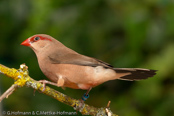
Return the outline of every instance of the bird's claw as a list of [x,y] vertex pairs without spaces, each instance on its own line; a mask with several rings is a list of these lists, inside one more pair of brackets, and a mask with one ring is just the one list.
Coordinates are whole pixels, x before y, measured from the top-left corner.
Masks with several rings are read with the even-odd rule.
[[78,100],[81,102],[77,103],[79,104],[74,106],[74,111],[75,109],[77,114],[79,110],[81,112],[83,109],[85,105],[84,106],[84,101],[81,99]]
[[39,80],[38,82],[42,83],[43,84],[43,88],[42,92],[46,91],[45,90],[46,85],[47,81],[45,80]]
[[46,84],[48,84],[52,85],[57,86],[57,83],[52,82],[45,80],[39,80],[38,82],[42,83],[43,84],[43,88],[42,92],[44,92],[46,87]]

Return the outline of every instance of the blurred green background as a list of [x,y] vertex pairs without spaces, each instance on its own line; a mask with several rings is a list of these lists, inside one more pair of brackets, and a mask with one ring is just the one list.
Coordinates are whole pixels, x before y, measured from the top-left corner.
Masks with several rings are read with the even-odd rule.
[[[101,0],[0,0],[0,63],[9,67],[18,68],[20,64],[25,63],[29,68],[30,76],[36,80],[47,79],[42,73],[38,66],[37,60],[34,52],[30,49],[19,44],[32,35],[41,33],[51,35],[68,47],[82,54],[100,59],[111,64],[116,67],[133,67],[146,68],[158,70],[157,75],[147,80],[132,82],[116,80],[107,82],[93,89],[90,93],[90,97],[87,101],[88,104],[97,107],[105,107],[110,99],[111,103],[110,107],[112,111],[120,116],[174,116],[174,33],[174,1],[170,0]],[[0,103],[0,110],[5,111],[19,111],[23,112],[36,111],[61,111],[74,112],[74,109],[55,100],[41,93],[37,92],[33,96],[33,89],[24,87],[19,89],[15,92],[7,99]],[[85,90],[74,90],[67,88],[63,90],[59,88],[51,86],[67,95],[77,99],[81,98]],[[7,90],[13,83],[13,80],[0,74],[0,90],[1,94]]]

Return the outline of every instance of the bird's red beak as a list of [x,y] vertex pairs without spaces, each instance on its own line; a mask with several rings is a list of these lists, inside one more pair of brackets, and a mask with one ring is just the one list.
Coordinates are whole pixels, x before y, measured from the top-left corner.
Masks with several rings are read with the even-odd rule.
[[30,46],[31,45],[29,39],[27,39],[21,43],[21,45],[26,46]]

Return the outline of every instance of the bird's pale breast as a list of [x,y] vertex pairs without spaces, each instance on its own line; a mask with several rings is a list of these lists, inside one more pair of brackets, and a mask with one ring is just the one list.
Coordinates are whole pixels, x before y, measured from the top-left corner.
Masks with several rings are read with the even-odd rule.
[[[88,66],[84,66],[69,64],[52,64],[51,66],[50,64],[49,70],[47,67],[46,70],[42,70],[44,73],[49,79],[53,81],[58,80],[59,76],[63,76],[62,77],[65,81],[65,82],[64,86],[76,89],[90,89],[88,88],[96,86],[106,81],[111,80],[115,77],[116,77],[116,72],[111,69],[106,69],[101,66],[93,67]],[[53,79],[54,76],[54,78],[56,77],[58,79]]]

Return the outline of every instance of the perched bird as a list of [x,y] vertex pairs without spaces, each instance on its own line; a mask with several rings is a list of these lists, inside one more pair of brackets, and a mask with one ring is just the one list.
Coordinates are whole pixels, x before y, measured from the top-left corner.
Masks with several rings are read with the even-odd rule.
[[151,77],[155,75],[156,70],[145,69],[139,68],[115,68],[109,64],[95,58],[90,57],[83,55],[82,55],[63,45],[62,43],[50,36],[45,34],[39,34],[30,37],[20,44],[22,45],[30,47],[35,53],[37,57],[40,68],[46,77],[50,79],[52,82],[44,80],[42,80],[43,84],[47,84],[47,83],[58,86],[59,87],[67,87],[75,89],[91,90],[90,89],[107,81],[112,80],[118,79],[123,80],[131,80],[129,81],[145,79],[149,77]]

